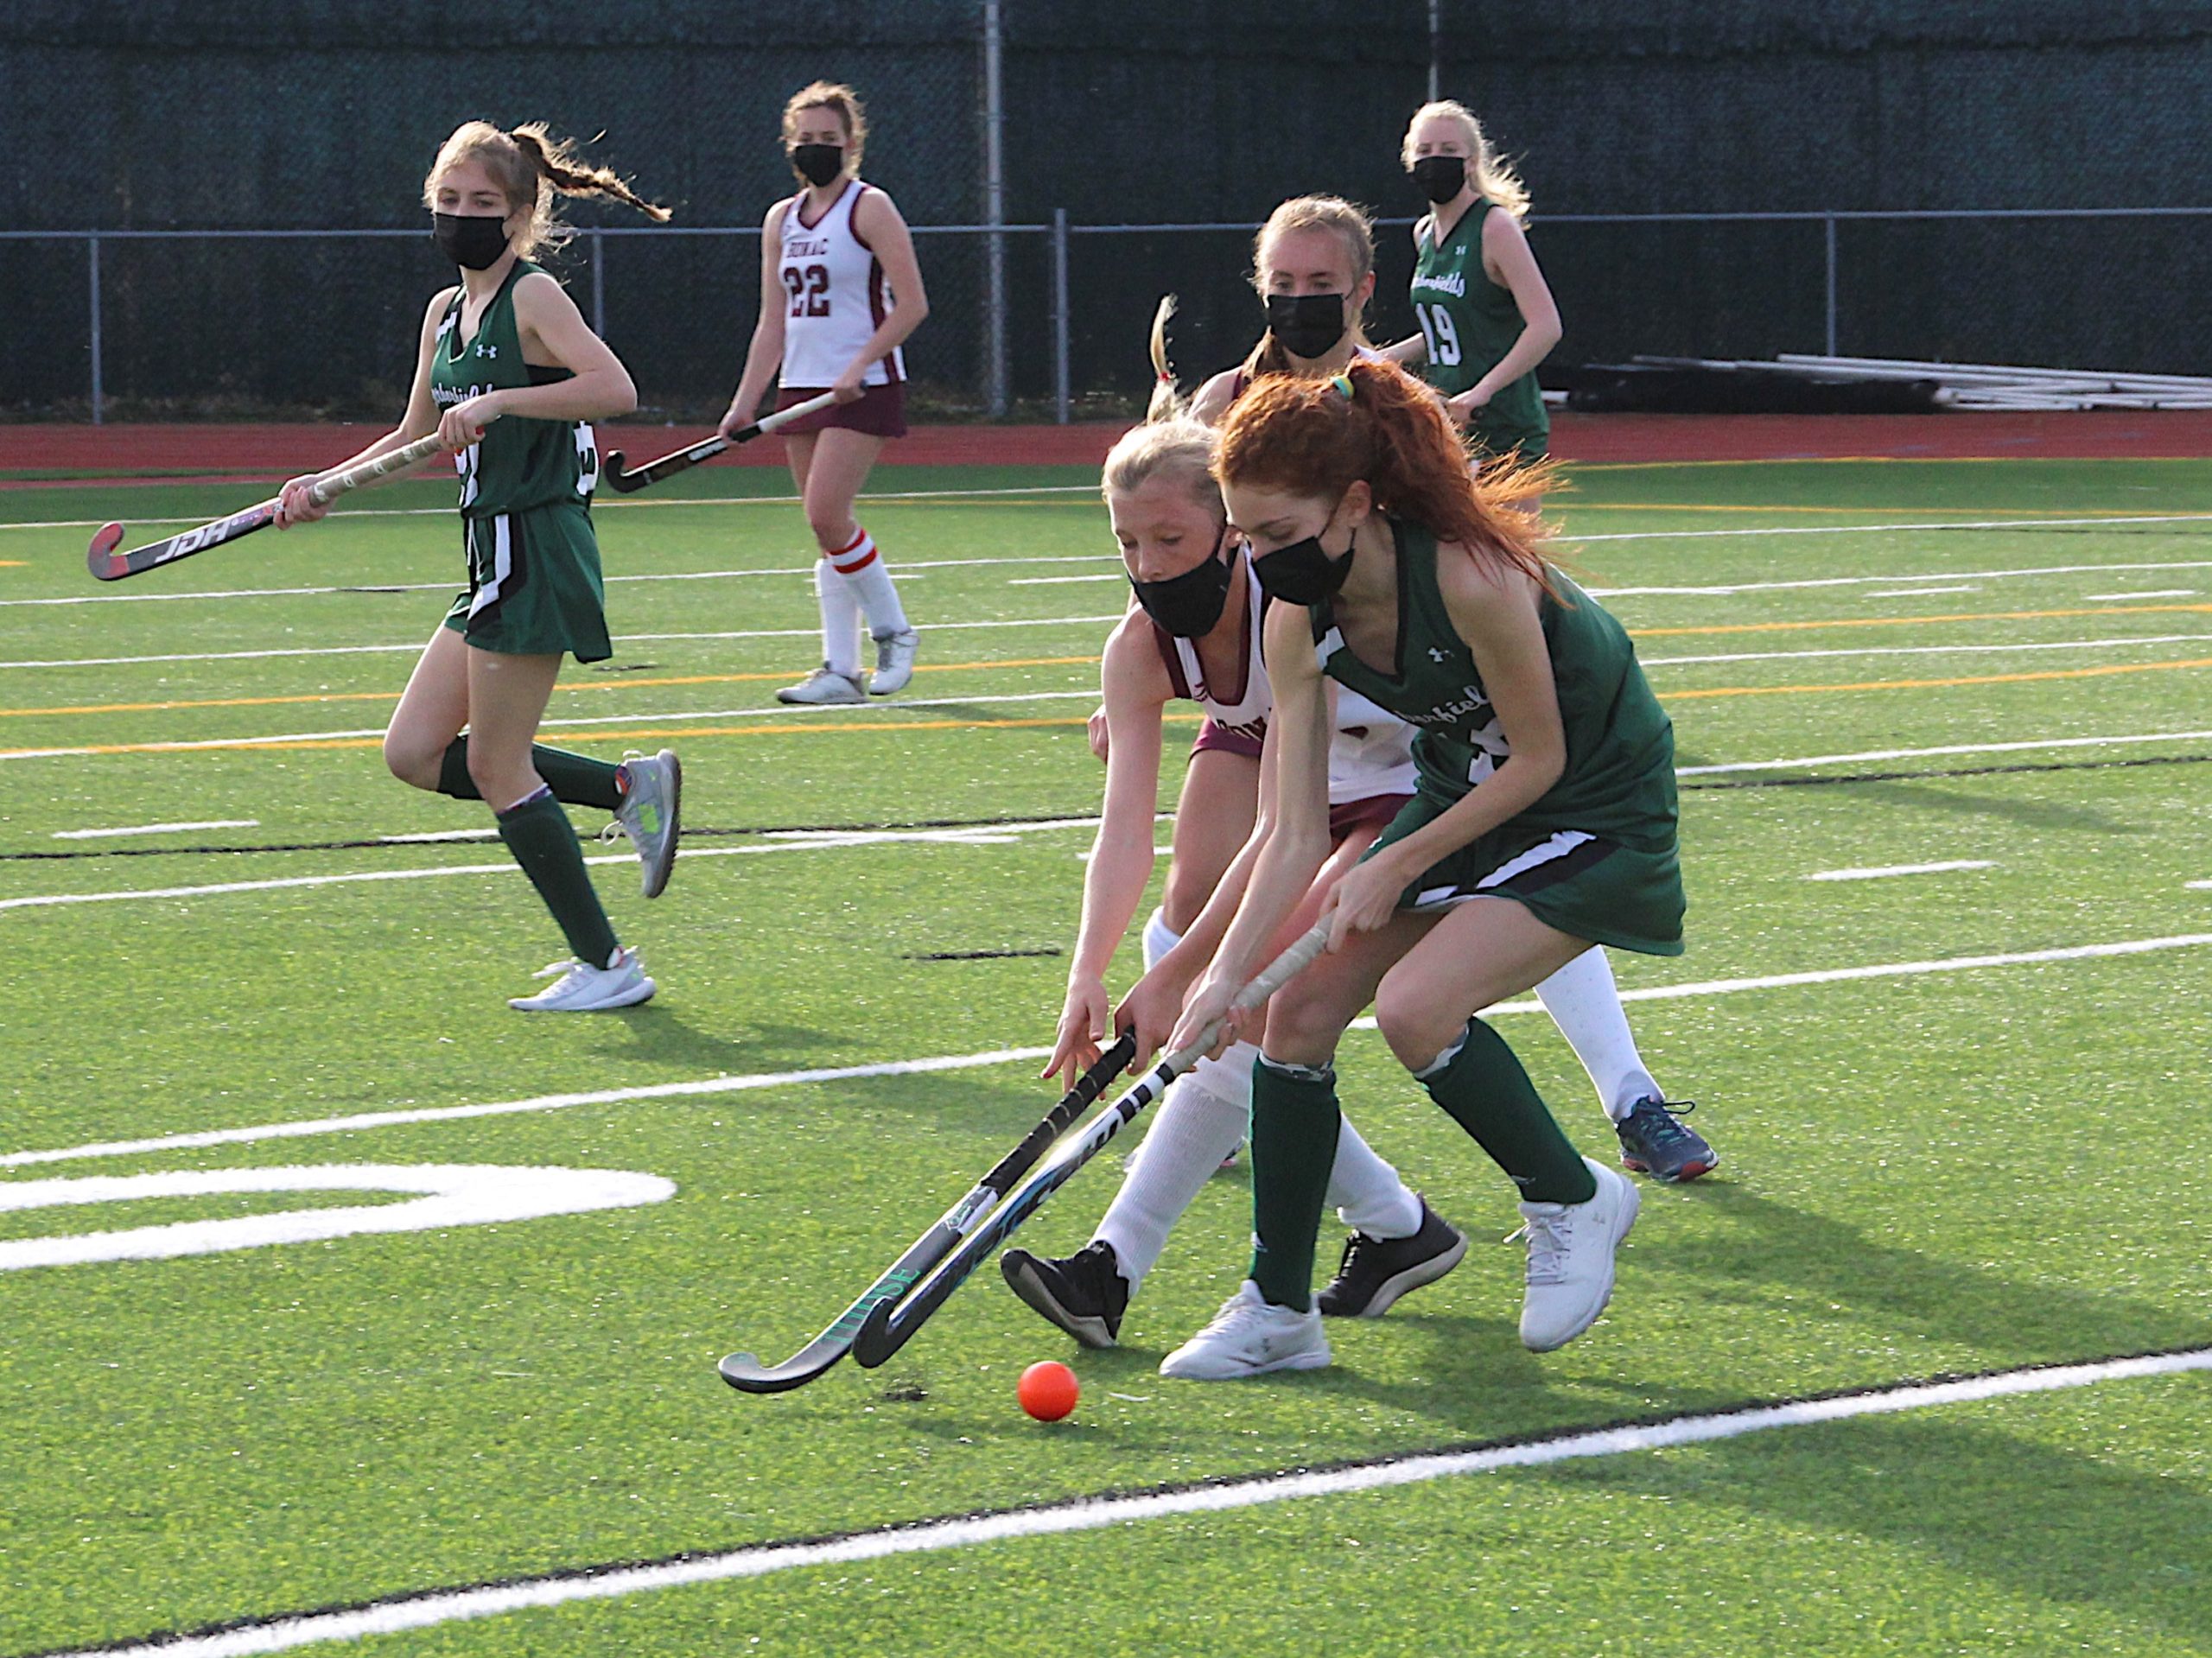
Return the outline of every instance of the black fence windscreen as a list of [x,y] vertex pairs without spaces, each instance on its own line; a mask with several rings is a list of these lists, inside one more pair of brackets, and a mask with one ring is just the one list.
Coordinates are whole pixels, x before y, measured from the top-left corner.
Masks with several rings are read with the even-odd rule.
[[[647,9],[544,0],[528,7],[454,7],[416,0],[237,0],[221,8],[84,0],[15,0],[0,16],[0,415],[83,417],[96,370],[109,417],[397,413],[426,298],[450,276],[420,232],[423,171],[459,120],[545,118],[674,208],[682,233],[650,232],[620,208],[572,206],[581,235],[554,264],[632,368],[648,406],[677,416],[717,411],[735,379],[757,305],[760,218],[792,184],[776,139],[783,100],[813,78],[849,80],[868,101],[868,172],[917,226],[976,226],[991,212],[991,65],[998,73],[1001,236],[925,231],[918,243],[933,314],[908,348],[919,403],[937,414],[1049,411],[1062,365],[1076,412],[1126,408],[1148,384],[1143,334],[1160,293],[1181,295],[1176,366],[1192,378],[1241,356],[1258,329],[1248,279],[1251,226],[1287,195],[1332,191],[1402,222],[1421,206],[1397,163],[1399,137],[1432,83],[1474,108],[1530,184],[1533,241],[1564,316],[1560,364],[1656,353],[1745,358],[1801,349],[2174,372],[2212,372],[2212,217],[1910,219],[1905,212],[2201,207],[2212,124],[2212,3],[2120,0],[2093,9],[2044,0],[1556,0],[1548,6],[1211,0],[821,0],[801,9],[671,0]],[[1408,230],[1381,229],[1374,336],[1407,332]],[[1590,216],[1782,213],[1875,218],[1589,223]],[[257,233],[187,240],[114,235],[149,230]],[[1065,310],[1050,225],[1065,213]],[[408,235],[268,237],[331,229]]]

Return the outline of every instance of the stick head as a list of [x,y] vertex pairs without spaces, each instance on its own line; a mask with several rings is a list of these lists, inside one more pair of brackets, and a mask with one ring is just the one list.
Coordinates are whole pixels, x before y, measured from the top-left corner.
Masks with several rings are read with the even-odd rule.
[[87,563],[91,575],[102,581],[113,580],[125,573],[123,560],[114,556],[124,536],[125,525],[118,522],[111,522],[100,527],[92,538],[88,547]]
[[626,472],[624,452],[618,450],[607,453],[604,458],[601,473],[602,480],[615,492],[624,493],[632,492],[642,486],[642,480]]

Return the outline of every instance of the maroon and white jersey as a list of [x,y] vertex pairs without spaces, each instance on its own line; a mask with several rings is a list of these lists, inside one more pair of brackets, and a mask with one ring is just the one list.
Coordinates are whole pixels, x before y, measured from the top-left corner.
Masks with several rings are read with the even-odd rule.
[[[785,292],[785,334],[779,384],[785,387],[826,388],[835,384],[887,317],[893,302],[881,264],[854,226],[854,214],[863,195],[879,191],[856,179],[849,179],[830,206],[810,225],[804,219],[808,194],[804,190],[788,204],[781,219],[780,277]],[[868,366],[863,384],[875,385],[904,382],[903,353],[898,349]]]
[[[1263,657],[1262,635],[1266,600],[1245,553],[1239,549],[1228,602],[1244,605],[1237,680],[1227,685],[1208,683],[1194,643],[1151,623],[1155,644],[1176,697],[1198,703],[1217,726],[1255,740],[1264,740],[1273,696]],[[1417,784],[1411,749],[1414,727],[1348,687],[1336,684],[1334,729],[1329,752],[1329,799],[1332,806],[1386,795],[1412,794]]]

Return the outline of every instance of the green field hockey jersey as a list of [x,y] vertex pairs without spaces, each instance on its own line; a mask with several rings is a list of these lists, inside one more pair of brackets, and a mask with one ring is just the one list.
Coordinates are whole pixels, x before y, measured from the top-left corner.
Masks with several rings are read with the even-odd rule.
[[[1512,292],[1489,279],[1482,259],[1481,226],[1495,204],[1479,199],[1439,243],[1433,216],[1421,228],[1409,296],[1427,349],[1422,376],[1447,397],[1468,391],[1510,353],[1526,325]],[[1548,420],[1534,371],[1497,391],[1472,421],[1474,434],[1485,449],[1500,455],[1516,448],[1531,459],[1548,451]]]
[[[1676,829],[1671,722],[1648,685],[1626,632],[1615,618],[1554,569],[1556,596],[1544,595],[1540,610],[1566,739],[1566,767],[1550,790],[1512,822],[1532,828],[1579,829],[1637,849],[1671,848]],[[1309,610],[1321,670],[1417,727],[1413,749],[1422,797],[1449,803],[1462,797],[1509,759],[1510,748],[1471,652],[1451,620],[1437,578],[1438,542],[1421,526],[1394,518],[1399,597],[1398,659],[1394,674],[1376,671],[1346,646],[1327,602]]]
[[[478,519],[565,502],[588,501],[599,477],[599,460],[593,428],[588,423],[506,416],[489,424],[482,439],[454,457],[461,482],[459,506],[465,516]],[[481,316],[471,340],[461,336],[461,308],[465,289],[457,289],[438,327],[431,372],[432,396],[441,413],[467,399],[493,391],[556,383],[573,378],[568,368],[530,365],[524,362],[513,302],[514,285],[524,276],[542,268],[518,259]]]

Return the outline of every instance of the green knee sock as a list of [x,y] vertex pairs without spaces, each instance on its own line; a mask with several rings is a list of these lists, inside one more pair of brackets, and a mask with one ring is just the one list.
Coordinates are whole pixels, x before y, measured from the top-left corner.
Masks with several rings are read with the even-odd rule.
[[[622,799],[616,783],[618,765],[535,744],[531,749],[532,765],[557,801],[613,812]],[[436,791],[456,799],[474,800],[483,797],[469,775],[467,764],[467,738],[463,736],[453,740],[442,758]]]
[[1316,1237],[1338,1140],[1339,1115],[1333,1070],[1280,1064],[1263,1057],[1254,1061],[1251,1143],[1253,1172],[1255,1251],[1249,1274],[1268,1301],[1303,1312],[1309,1310]]
[[497,816],[498,832],[561,927],[575,957],[597,968],[607,965],[620,946],[591,883],[575,832],[559,802],[550,792],[537,794]]
[[1479,1019],[1470,1020],[1460,1045],[1439,1064],[1416,1075],[1433,1098],[1520,1186],[1523,1201],[1580,1204],[1596,1195],[1593,1177],[1544,1104],[1516,1056],[1500,1036]]

